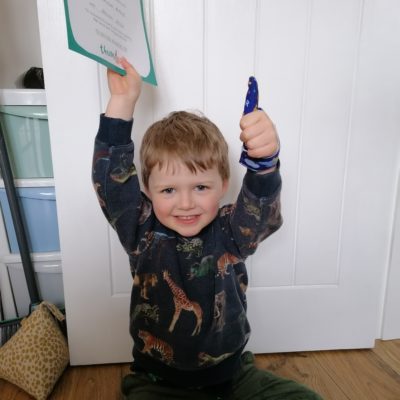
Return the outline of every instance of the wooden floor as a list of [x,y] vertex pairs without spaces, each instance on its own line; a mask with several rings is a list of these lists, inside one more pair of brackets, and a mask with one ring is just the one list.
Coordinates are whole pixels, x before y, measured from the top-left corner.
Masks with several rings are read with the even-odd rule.
[[[377,341],[375,348],[371,350],[331,351],[257,355],[257,363],[260,368],[265,368],[279,375],[304,383],[318,392],[327,400],[400,400],[400,340],[392,341]],[[49,400],[107,400],[122,399],[119,390],[120,380],[129,370],[129,366],[125,364],[82,367],[69,367],[60,379]],[[32,398],[16,387],[0,379],[0,400],[31,400]]]

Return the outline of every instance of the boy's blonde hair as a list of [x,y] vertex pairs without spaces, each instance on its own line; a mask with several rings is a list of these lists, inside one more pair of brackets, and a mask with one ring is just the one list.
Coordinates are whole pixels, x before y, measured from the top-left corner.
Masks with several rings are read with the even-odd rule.
[[222,134],[216,125],[204,116],[184,111],[173,112],[166,117],[150,126],[144,135],[140,151],[141,168],[143,184],[147,188],[151,171],[157,164],[160,169],[170,161],[177,160],[182,162],[191,172],[195,173],[199,170],[203,171],[216,166],[222,179],[225,180],[229,179],[230,173],[229,169],[228,146]]

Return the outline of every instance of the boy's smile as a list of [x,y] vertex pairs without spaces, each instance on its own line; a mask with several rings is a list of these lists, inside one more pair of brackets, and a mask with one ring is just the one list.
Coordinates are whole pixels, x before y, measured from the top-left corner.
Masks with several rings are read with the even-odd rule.
[[157,165],[153,168],[149,177],[149,182],[146,193],[151,200],[155,214],[160,222],[167,227],[177,232],[181,235],[187,237],[196,235],[216,217],[219,207],[219,203],[226,191],[228,186],[228,181],[222,179],[216,167],[211,168],[204,171],[199,170],[195,173],[191,172],[182,162],[178,161],[166,162],[161,169]]

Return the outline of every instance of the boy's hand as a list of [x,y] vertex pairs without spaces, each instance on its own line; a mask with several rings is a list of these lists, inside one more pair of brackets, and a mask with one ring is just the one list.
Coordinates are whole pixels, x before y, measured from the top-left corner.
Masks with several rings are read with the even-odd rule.
[[135,105],[139,97],[141,90],[142,81],[140,76],[134,68],[125,58],[122,58],[117,61],[126,72],[126,76],[122,76],[109,68],[107,71],[108,84],[111,96],[106,109],[106,116],[114,118],[118,118],[126,120],[131,120],[132,118]]
[[[240,121],[240,127],[242,131],[240,135],[240,140],[247,146],[247,153],[250,157],[257,158],[266,158],[274,155],[279,150],[279,141],[277,132],[273,123],[265,112],[261,110],[257,110],[243,116]],[[259,173],[264,173],[274,171],[275,167],[261,172]]]

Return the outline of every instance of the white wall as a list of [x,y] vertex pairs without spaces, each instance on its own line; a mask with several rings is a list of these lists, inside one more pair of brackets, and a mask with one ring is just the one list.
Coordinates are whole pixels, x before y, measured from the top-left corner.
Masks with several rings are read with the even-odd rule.
[[36,0],[0,0],[0,88],[17,88],[22,87],[21,77],[31,66],[42,67],[42,64],[39,35]]

